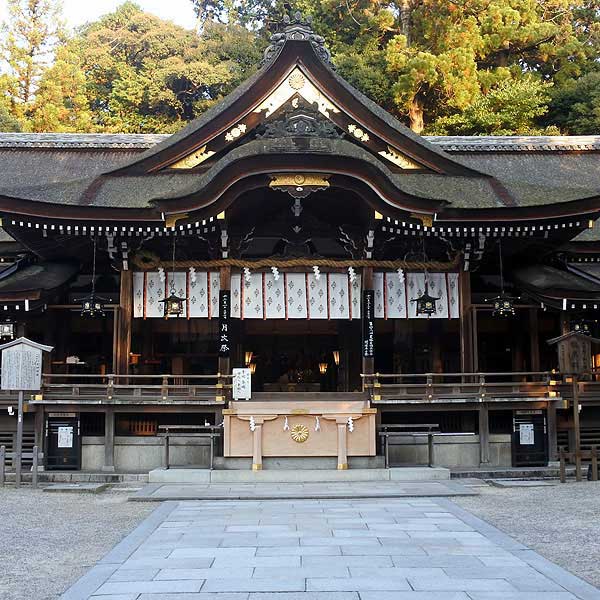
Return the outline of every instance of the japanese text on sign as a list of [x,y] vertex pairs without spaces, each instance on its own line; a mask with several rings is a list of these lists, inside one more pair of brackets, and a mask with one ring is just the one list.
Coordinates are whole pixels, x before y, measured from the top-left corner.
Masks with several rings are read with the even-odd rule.
[[247,368],[233,368],[233,396],[235,400],[247,400],[251,399],[251,371]]
[[374,332],[375,328],[374,317],[374,290],[363,290],[363,357],[368,358],[374,357]]
[[231,345],[230,336],[230,291],[226,290],[221,290],[219,294],[220,311],[219,316],[219,339],[218,343],[219,353],[218,351],[219,357],[226,358],[230,356]]

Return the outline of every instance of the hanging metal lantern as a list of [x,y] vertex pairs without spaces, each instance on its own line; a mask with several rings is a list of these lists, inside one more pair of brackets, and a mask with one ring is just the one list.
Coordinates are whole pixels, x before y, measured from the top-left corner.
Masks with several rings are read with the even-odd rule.
[[175,290],[172,288],[171,293],[169,296],[162,300],[159,301],[164,304],[164,315],[166,318],[179,317],[183,314],[184,308],[184,304],[187,299],[179,297],[175,294]]
[[328,367],[328,363],[326,362],[323,362],[319,363],[319,370],[321,374],[321,375],[325,375],[327,372]]
[[427,275],[425,275],[425,292],[420,296],[410,301],[416,303],[416,316],[425,315],[429,317],[437,312],[436,302],[441,298],[437,297],[434,297],[429,294],[429,285],[427,279]]
[[5,339],[11,340],[15,338],[15,334],[16,324],[12,321],[10,319],[6,319],[4,322],[0,323],[0,338]]
[[590,324],[587,320],[582,319],[577,321],[572,322],[572,331],[588,336],[591,336]]
[[81,304],[81,315],[93,317],[98,316],[105,317],[105,299],[97,296],[93,292],[89,296],[82,298],[80,302]]
[[93,239],[93,262],[91,280],[92,289],[90,294],[80,300],[81,308],[81,315],[84,316],[94,317],[98,316],[105,317],[105,305],[108,301],[104,298],[97,296],[95,292],[96,274],[96,261],[97,241],[95,237]]
[[515,302],[520,298],[511,296],[504,291],[503,265],[501,239],[498,240],[499,264],[499,270],[501,290],[500,294],[490,300],[486,300],[486,302],[491,302],[493,305],[492,315],[498,317],[511,317],[515,315]]
[[165,318],[179,317],[183,315],[184,309],[184,304],[187,300],[187,298],[177,296],[174,282],[175,276],[175,259],[176,241],[173,237],[172,262],[172,271],[169,296],[159,301],[164,304],[164,314]]
[[493,307],[492,315],[500,317],[511,317],[515,315],[515,308],[514,303],[518,299],[502,292],[500,295],[492,299]]

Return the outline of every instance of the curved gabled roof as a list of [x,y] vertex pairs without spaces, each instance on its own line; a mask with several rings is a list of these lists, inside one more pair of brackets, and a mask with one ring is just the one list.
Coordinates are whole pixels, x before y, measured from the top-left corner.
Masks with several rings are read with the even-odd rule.
[[[268,185],[274,174],[311,172],[327,175],[332,186],[356,190],[379,212],[396,220],[402,212],[436,216],[438,221],[517,220],[551,219],[584,215],[592,219],[600,214],[600,178],[596,152],[600,147],[598,139],[542,137],[426,138],[417,135],[342,79],[328,62],[328,53],[306,23],[294,18],[267,50],[267,63],[226,98],[172,136],[32,134],[0,135],[0,156],[4,169],[0,176],[0,212],[36,216],[48,219],[138,221],[162,222],[169,215],[193,213],[201,217],[215,215],[245,190]],[[287,110],[305,103],[316,117],[328,125],[313,137],[297,135],[284,127],[268,136],[260,131],[289,119]]]

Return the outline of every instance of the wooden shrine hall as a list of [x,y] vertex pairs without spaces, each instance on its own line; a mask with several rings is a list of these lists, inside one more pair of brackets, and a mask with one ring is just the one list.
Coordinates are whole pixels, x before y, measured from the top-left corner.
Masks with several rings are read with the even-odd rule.
[[[26,396],[25,444],[43,446],[45,469],[144,472],[165,464],[165,436],[170,435],[170,464],[249,469],[296,467],[347,469],[386,465],[434,464],[456,468],[543,465],[556,460],[558,446],[600,444],[600,387],[595,369],[600,366],[597,317],[600,304],[600,137],[419,137],[337,75],[323,41],[297,13],[288,18],[274,37],[257,72],[229,96],[174,135],[93,134],[0,134],[0,334],[4,341],[23,335],[55,349],[45,358],[42,390]],[[14,395],[0,394],[0,444],[14,445]]]

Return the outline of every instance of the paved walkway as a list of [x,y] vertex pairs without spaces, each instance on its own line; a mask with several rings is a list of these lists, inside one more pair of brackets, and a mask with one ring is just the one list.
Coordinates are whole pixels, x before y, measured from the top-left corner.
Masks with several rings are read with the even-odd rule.
[[451,480],[413,482],[395,481],[286,483],[252,483],[221,484],[217,483],[203,484],[149,484],[129,499],[136,501],[193,500],[239,500],[304,499],[332,499],[416,497],[456,496],[477,494],[472,487]]
[[444,498],[385,499],[381,500],[214,501],[165,502],[63,596],[62,600],[548,600],[599,600],[600,592]]

